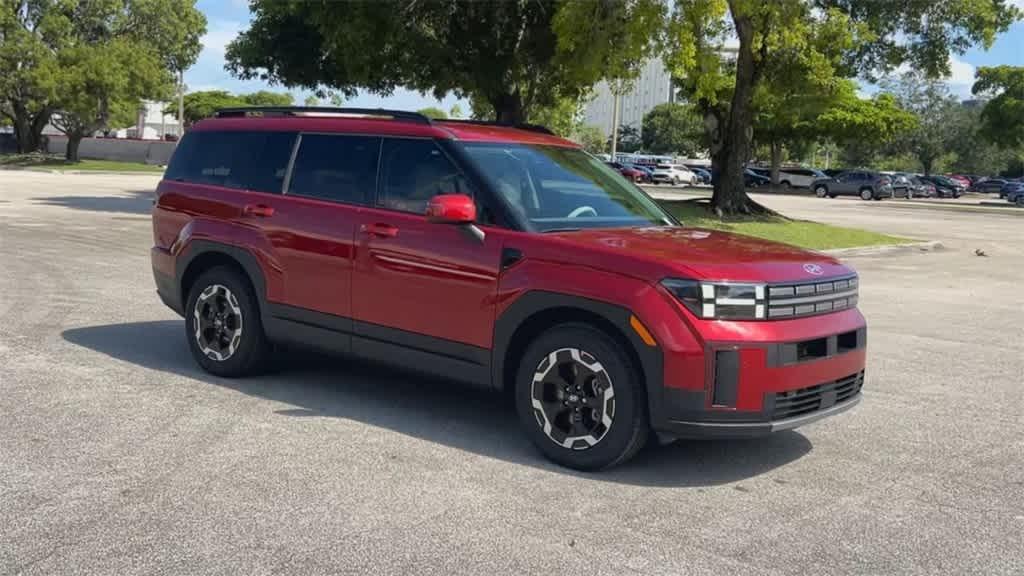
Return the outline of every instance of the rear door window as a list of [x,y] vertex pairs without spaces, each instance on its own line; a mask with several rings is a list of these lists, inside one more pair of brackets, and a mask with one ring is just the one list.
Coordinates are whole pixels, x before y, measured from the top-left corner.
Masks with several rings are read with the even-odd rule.
[[303,134],[296,154],[287,193],[345,203],[368,204],[372,202],[376,185],[378,160],[381,142],[379,137],[369,136],[316,134]]
[[296,134],[284,132],[234,132],[193,131],[187,134],[177,148],[164,177],[173,180],[280,194]]

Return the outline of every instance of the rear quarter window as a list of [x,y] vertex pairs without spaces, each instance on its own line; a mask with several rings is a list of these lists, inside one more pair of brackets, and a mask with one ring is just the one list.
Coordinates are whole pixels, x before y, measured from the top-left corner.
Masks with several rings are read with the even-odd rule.
[[195,131],[187,133],[179,144],[165,174],[165,179],[280,194],[296,134],[283,132],[228,132]]

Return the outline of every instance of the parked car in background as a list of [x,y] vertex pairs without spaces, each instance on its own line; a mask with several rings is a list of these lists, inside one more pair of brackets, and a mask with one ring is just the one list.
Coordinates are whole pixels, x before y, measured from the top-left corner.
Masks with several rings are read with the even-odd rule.
[[843,172],[832,178],[823,178],[815,180],[812,185],[812,189],[817,197],[822,198],[826,197],[833,198],[840,195],[853,195],[858,196],[864,200],[879,200],[885,197],[891,198],[893,194],[892,180],[887,176],[876,172],[864,170],[853,170]]
[[1002,194],[1009,202],[1024,206],[1024,182],[1014,181],[1006,183]]
[[630,166],[617,162],[607,162],[608,165],[616,170],[626,178],[635,183],[642,183],[646,177],[646,173]]
[[1006,198],[1011,189],[1015,189],[1022,182],[1019,180],[1006,180],[1002,186],[999,191],[999,198]]
[[972,184],[972,180],[968,176],[964,175],[955,174],[947,175],[947,177],[953,180],[962,184],[965,189],[970,188]]
[[627,166],[643,173],[643,181],[647,183],[653,182],[652,176],[655,167],[638,164],[624,164]]
[[1007,182],[1007,180],[998,178],[991,178],[978,181],[972,187],[973,191],[984,193],[999,193],[1003,187]]
[[914,174],[904,173],[894,173],[890,176],[892,177],[893,197],[902,197],[910,199],[915,198],[925,198],[935,196],[936,192],[934,185],[924,181]]
[[698,177],[684,165],[678,164],[658,164],[652,175],[652,180],[656,183],[667,183],[677,185],[684,184],[695,185],[698,181]]
[[702,167],[698,167],[688,166],[689,169],[697,175],[699,180],[698,184],[705,184],[710,185],[712,182],[712,175],[710,171]]
[[924,181],[930,183],[935,186],[936,192],[936,197],[941,198],[951,197],[954,198],[959,198],[965,190],[965,187],[959,182],[944,176],[938,175],[932,175],[928,176],[919,176]]
[[764,187],[772,185],[770,177],[764,175],[754,169],[746,168],[744,175],[744,182],[746,187]]
[[828,178],[825,174],[819,170],[807,168],[791,167],[785,167],[780,172],[780,185],[784,188],[810,188],[814,181],[823,178]]

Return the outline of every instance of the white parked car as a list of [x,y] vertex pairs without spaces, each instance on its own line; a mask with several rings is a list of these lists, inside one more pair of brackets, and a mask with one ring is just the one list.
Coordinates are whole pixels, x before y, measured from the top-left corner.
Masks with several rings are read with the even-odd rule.
[[812,184],[815,180],[828,177],[824,173],[816,169],[796,168],[782,168],[780,171],[780,185],[785,188],[810,188]]
[[658,164],[653,172],[651,177],[653,182],[658,183],[668,183],[677,185],[682,184],[695,185],[699,180],[698,176],[683,165],[675,164]]

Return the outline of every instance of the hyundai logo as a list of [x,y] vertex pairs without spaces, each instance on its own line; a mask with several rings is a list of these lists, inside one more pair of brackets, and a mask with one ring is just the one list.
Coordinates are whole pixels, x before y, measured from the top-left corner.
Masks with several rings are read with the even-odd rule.
[[820,265],[808,263],[803,265],[803,269],[809,274],[819,276],[823,274],[823,270]]

